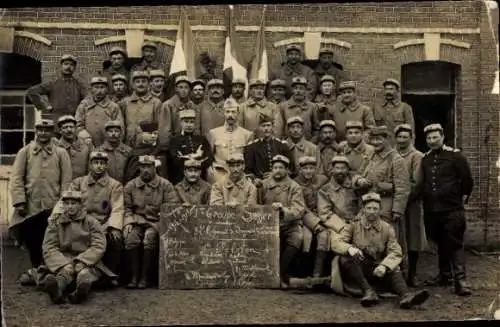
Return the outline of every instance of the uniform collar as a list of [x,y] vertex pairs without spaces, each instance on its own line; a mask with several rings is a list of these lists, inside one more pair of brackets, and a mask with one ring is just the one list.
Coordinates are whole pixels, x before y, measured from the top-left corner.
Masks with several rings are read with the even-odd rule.
[[116,74],[121,74],[126,76],[128,75],[128,71],[123,65],[117,69],[115,69],[111,66],[108,68],[107,72],[112,76]]
[[144,69],[160,69],[160,63],[156,60],[151,61],[153,62],[148,62],[144,59],[143,59],[140,64],[140,67]]
[[234,182],[228,177],[227,177],[225,182],[225,186],[227,189],[231,189],[232,188],[235,186],[240,189],[244,189],[243,188],[245,185],[245,177],[243,177],[239,180],[235,182]]
[[339,184],[332,175],[331,179],[330,177],[330,182],[334,190],[337,191],[341,189],[342,188],[352,188],[352,180],[350,175],[348,175],[344,181],[344,183],[343,184]]
[[72,148],[78,151],[81,150],[84,144],[84,141],[83,141],[77,137],[75,137],[74,141],[71,143],[70,143],[65,139],[62,137],[57,140],[59,146],[64,148],[67,149]]
[[75,222],[82,221],[86,216],[83,209],[81,209],[78,214],[74,218],[70,218],[67,214],[68,213],[63,213],[58,217],[57,222],[61,224],[68,224],[72,222]]
[[120,142],[118,145],[119,146],[113,147],[106,139],[103,144],[101,146],[102,149],[108,151],[114,151],[114,150],[119,148],[121,144]]
[[374,155],[376,155],[383,159],[384,159],[391,154],[395,150],[388,146],[388,147],[379,153],[374,152]]
[[361,221],[363,228],[367,230],[374,229],[377,231],[381,231],[381,229],[380,218],[379,218],[373,222],[368,222],[368,221],[365,216],[362,216]]
[[244,98],[246,97],[244,96],[238,100],[239,99],[234,98],[233,95],[230,95],[229,99],[233,100],[234,101],[239,104],[245,103],[244,102],[248,99]]
[[197,182],[193,184],[194,183],[190,183],[184,178],[180,183],[180,185],[186,192],[191,191],[200,191],[201,189],[201,185],[200,181]]
[[35,155],[39,153],[39,152],[43,150],[44,151],[48,154],[51,155],[53,152],[54,141],[52,139],[47,145],[43,146],[38,142],[37,141],[33,141],[33,152]]
[[335,94],[333,94],[328,97],[322,94],[318,94],[315,98],[315,101],[318,102],[323,102],[329,104],[336,102],[337,98]]
[[310,180],[306,180],[300,173],[296,178],[295,181],[298,183],[302,186],[308,186],[315,185],[315,184],[318,180],[318,176],[316,173]]
[[285,184],[291,180],[289,176],[286,176],[283,180],[279,181],[277,181],[273,178],[271,177],[269,180],[269,188],[272,189],[277,187],[278,186]]
[[403,151],[399,151],[398,149],[398,153],[403,157],[405,157],[412,153],[416,150],[414,146],[410,144],[410,146],[406,149]]
[[320,151],[321,152],[325,150],[326,148],[330,148],[337,152],[338,149],[338,143],[335,141],[334,141],[330,144],[325,144],[320,141],[317,145]]
[[222,109],[223,107],[224,101],[223,97],[218,103],[213,102],[210,98],[207,98],[206,102],[210,105],[211,109]]
[[98,105],[101,107],[106,108],[110,104],[110,100],[108,96],[106,96],[100,101],[96,101],[94,97],[90,96],[88,98],[88,106],[89,108]]
[[385,101],[383,106],[386,107],[388,106],[397,107],[401,104],[401,100],[398,98],[396,98],[392,100],[387,100]]
[[137,187],[139,188],[143,188],[146,184],[150,187],[152,188],[156,188],[159,186],[160,180],[160,178],[157,174],[153,179],[153,180],[147,183],[146,183],[142,180],[140,176],[136,178],[136,180],[135,182]]
[[148,102],[152,97],[152,96],[149,92],[144,95],[145,96],[141,96],[143,97],[138,96],[134,91],[130,97],[130,100],[134,102],[136,102],[140,100],[143,102]]
[[233,131],[229,130],[229,126],[226,121],[223,126],[224,126],[224,130],[229,133],[233,133],[237,131],[239,128],[238,124],[237,123],[234,125],[234,129],[232,130]]
[[265,97],[261,100],[257,101],[253,98],[252,97],[247,100],[247,102],[248,106],[254,106],[256,105],[262,108],[266,107],[267,103],[268,103]]
[[97,180],[95,180],[93,176],[89,173],[88,176],[87,184],[90,186],[91,185],[98,184],[104,187],[105,186],[109,183],[109,175],[106,173],[100,178]]
[[353,147],[346,143],[345,149],[345,153],[348,154],[352,153],[350,152],[363,153],[366,149],[366,145],[367,145],[363,139],[357,146]]
[[303,137],[296,143],[294,143],[290,137],[286,140],[287,143],[292,149],[295,148],[299,149],[300,151],[304,151],[305,147],[305,141],[306,141],[304,137]]
[[301,75],[302,73],[302,64],[299,63],[293,66],[289,65],[288,62],[284,63],[284,73],[290,76],[297,75]]
[[155,97],[160,99],[162,98],[164,94],[163,91],[157,92],[155,92],[155,91],[151,89],[150,92],[151,95]]
[[176,94],[171,98],[171,100],[176,108],[182,109],[187,108],[191,108],[193,105],[194,104],[191,99],[187,98],[189,99],[185,102],[182,101],[180,97]]
[[294,97],[292,96],[288,101],[289,107],[298,107],[302,109],[302,110],[306,110],[309,108],[307,99],[306,99],[302,102],[299,103],[295,101]]
[[345,103],[340,102],[340,111],[343,112],[347,110],[347,109],[351,111],[356,111],[358,109],[360,102],[356,100],[353,101],[353,102],[348,105],[343,104]]

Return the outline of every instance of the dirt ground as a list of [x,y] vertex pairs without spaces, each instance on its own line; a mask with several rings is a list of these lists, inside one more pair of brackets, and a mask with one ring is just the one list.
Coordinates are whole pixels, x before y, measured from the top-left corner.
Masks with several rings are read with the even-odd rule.
[[[368,322],[464,320],[480,317],[484,318],[488,306],[500,290],[500,257],[481,257],[469,254],[467,260],[469,280],[475,293],[466,299],[454,296],[449,288],[430,288],[431,298],[420,307],[407,311],[396,309],[394,299],[387,299],[377,307],[365,309],[360,306],[358,300],[342,297],[332,294],[323,294],[300,291],[264,290],[231,290],[161,291],[154,289],[132,291],[123,289],[93,293],[87,303],[76,306],[67,304],[59,306],[52,305],[47,295],[28,287],[21,287],[15,282],[20,273],[28,266],[27,254],[20,250],[12,247],[4,247],[2,255],[2,280],[3,284],[2,301],[7,327],[22,326],[50,326],[131,325],[186,324],[310,323],[343,322]],[[435,257],[428,252],[421,260],[420,268],[422,279],[431,276],[435,271]]]

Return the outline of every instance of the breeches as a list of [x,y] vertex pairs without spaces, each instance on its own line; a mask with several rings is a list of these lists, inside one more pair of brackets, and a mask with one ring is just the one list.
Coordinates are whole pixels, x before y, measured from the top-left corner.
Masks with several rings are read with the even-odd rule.
[[303,235],[302,228],[300,225],[294,224],[296,225],[292,225],[281,227],[280,230],[280,242],[282,247],[286,245],[289,245],[294,247],[298,249],[300,249],[303,241]]
[[322,251],[330,251],[331,247],[330,246],[330,231],[326,229],[316,234],[315,235],[317,242],[317,250]]
[[82,264],[76,264],[71,266],[65,266],[59,269],[55,275],[59,278],[62,278],[68,285],[75,280],[77,284],[82,283],[93,283],[99,280],[102,275],[101,271],[94,267],[89,267]]
[[142,243],[145,250],[154,250],[157,248],[159,240],[159,235],[157,231],[153,228],[149,226],[145,225],[134,225],[129,233],[124,232],[124,241],[126,250],[130,250],[138,248]]

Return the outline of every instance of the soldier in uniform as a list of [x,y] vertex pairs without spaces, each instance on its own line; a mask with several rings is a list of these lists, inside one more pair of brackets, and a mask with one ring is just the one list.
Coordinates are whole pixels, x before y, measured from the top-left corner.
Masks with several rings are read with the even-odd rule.
[[[12,202],[15,209],[10,227],[11,232],[20,242],[25,244],[29,254],[32,267],[36,269],[43,263],[42,250],[43,237],[49,217],[62,192],[66,190],[72,178],[71,160],[66,150],[56,146],[52,140],[54,129],[54,122],[50,120],[41,120],[35,124],[35,139],[19,151],[15,159],[10,180],[10,187]],[[32,274],[26,271],[19,280],[22,285],[33,283]]]
[[108,158],[107,163],[107,171],[110,176],[124,185],[127,181],[125,177],[127,164],[132,152],[132,148],[122,142],[122,122],[114,120],[116,121],[109,121],[105,124],[104,129],[106,136],[104,143],[96,149],[106,153]]
[[129,93],[129,89],[128,85],[129,81],[128,77],[125,75],[120,74],[116,74],[111,77],[111,98],[110,98],[112,102],[119,104],[121,100],[123,100]]
[[415,189],[421,194],[423,203],[425,227],[428,235],[438,246],[439,266],[439,275],[427,284],[434,285],[449,285],[453,279],[455,294],[462,296],[470,295],[471,291],[466,282],[464,251],[464,234],[466,227],[466,220],[464,212],[464,206],[471,194],[474,185],[469,165],[466,158],[457,150],[444,145],[444,133],[440,124],[431,124],[424,128],[427,144],[431,150],[425,154],[422,159]]
[[79,105],[76,112],[77,128],[79,130],[85,129],[92,137],[93,144],[97,147],[103,143],[105,138],[104,125],[111,120],[118,120],[123,124],[124,121],[121,109],[118,104],[111,101],[108,96],[108,80],[104,77],[93,77],[90,83],[92,96],[86,97]]
[[65,291],[73,281],[76,285],[75,290],[69,294],[68,299],[73,304],[80,303],[86,299],[93,283],[104,277],[115,279],[116,275],[101,262],[106,246],[106,238],[98,221],[93,217],[86,215],[82,203],[82,196],[80,192],[74,191],[67,191],[61,196],[64,203],[64,211],[59,217],[48,224],[43,241],[43,258],[50,272],[45,279],[45,287],[53,303],[60,304],[65,302]]
[[[148,286],[148,276],[149,268],[153,261],[159,242],[159,218],[161,205],[165,203],[174,204],[179,203],[177,194],[172,184],[167,180],[157,175],[155,164],[156,158],[153,156],[141,156],[139,159],[140,176],[127,183],[124,189],[125,217],[124,218],[124,238],[125,248],[127,252],[127,258],[132,271],[132,278],[126,288],[136,288],[143,289]],[[139,265],[140,254],[139,250],[141,246],[143,247],[142,260],[142,264]]]
[[286,81],[285,81],[281,79],[274,79],[276,80],[272,80],[269,84],[269,100],[277,105],[287,100],[287,88]]
[[145,71],[150,72],[148,71],[154,70],[163,69],[162,65],[158,59],[158,47],[156,43],[147,41],[142,44],[142,61],[132,67],[131,71]]
[[280,219],[280,240],[281,244],[280,259],[280,265],[281,283],[283,288],[287,288],[289,283],[289,271],[291,263],[300,250],[303,242],[303,234],[302,229],[303,223],[302,219],[306,210],[303,191],[300,185],[289,177],[288,172],[290,163],[288,158],[281,155],[276,155],[272,160],[272,172],[271,176],[263,181],[262,185],[259,189],[259,202],[263,205],[272,205],[273,209],[279,213]]
[[268,178],[270,174],[272,166],[272,158],[277,155],[282,155],[288,158],[290,162],[289,168],[291,172],[295,172],[295,162],[292,154],[286,142],[273,136],[273,118],[262,113],[259,120],[260,126],[259,126],[261,138],[257,138],[250,142],[245,148],[244,154],[246,167],[245,171],[249,176],[256,181]]
[[194,81],[191,84],[192,89],[191,90],[190,97],[195,106],[195,110],[198,109],[198,112],[202,112],[199,110],[201,105],[205,99],[205,89],[206,89],[204,80],[199,79]]
[[339,145],[339,150],[340,154],[345,155],[349,159],[350,163],[350,167],[355,173],[359,173],[364,170],[364,168],[368,162],[368,158],[372,155],[374,149],[372,145],[366,143],[363,136],[363,123],[360,121],[346,121],[346,140],[341,142]]
[[405,214],[406,236],[406,240],[408,248],[408,261],[407,282],[408,286],[413,287],[417,286],[416,280],[417,264],[420,252],[424,251],[427,246],[423,216],[421,199],[416,193],[416,187],[417,175],[423,154],[414,147],[412,141],[413,130],[409,124],[402,124],[397,126],[394,132],[396,140],[398,153],[402,156],[409,170],[410,178],[411,190]]
[[259,133],[259,123],[260,115],[263,114],[273,118],[274,128],[274,135],[279,138],[281,137],[281,132],[284,127],[279,125],[282,121],[276,105],[265,98],[265,90],[266,84],[263,80],[254,79],[249,82],[250,92],[250,97],[246,102],[242,104],[240,108],[239,125],[248,130],[252,131],[256,137],[262,137]]
[[378,297],[372,287],[373,283],[384,281],[390,284],[391,288],[399,297],[399,307],[403,309],[409,309],[426,301],[430,294],[425,290],[410,292],[404,280],[399,267],[403,257],[401,247],[398,243],[394,230],[390,224],[383,220],[380,215],[381,199],[379,194],[371,192],[362,196],[363,208],[358,220],[346,225],[339,235],[332,239],[332,250],[340,255],[339,260],[340,273],[343,278],[349,277],[364,293],[361,304],[366,307],[378,304]]
[[199,160],[189,159],[184,162],[184,177],[179,183],[174,186],[180,201],[183,205],[204,205],[208,204],[210,199],[211,185],[205,181],[201,179],[202,169],[202,164]]
[[184,164],[186,159],[195,159],[200,161],[201,169],[201,175],[203,180],[207,180],[207,171],[213,162],[213,154],[209,143],[205,136],[200,135],[195,132],[196,128],[196,123],[197,113],[193,110],[187,109],[179,112],[181,130],[179,134],[172,137],[166,151],[169,175],[169,179],[174,185],[181,181],[185,168]]
[[[309,253],[313,237],[313,235],[317,235],[317,239],[324,239],[327,233],[326,229],[319,224],[320,220],[318,217],[317,204],[317,198],[319,189],[328,181],[327,177],[317,173],[318,162],[316,157],[308,156],[300,158],[298,162],[299,175],[294,179],[303,189],[303,191],[306,209],[303,219],[304,226],[303,231],[303,235],[304,239],[302,248],[303,252]],[[328,248],[319,246],[320,244],[325,245],[325,240],[317,242],[318,248],[316,252],[315,263],[313,271],[313,277],[320,277],[323,272],[323,262],[325,261]]]
[[227,173],[227,168],[225,165],[227,159],[230,154],[237,153],[243,154],[245,147],[253,137],[253,133],[241,127],[237,123],[237,118],[239,114],[239,108],[236,103],[232,102],[233,103],[228,102],[224,109],[225,123],[221,126],[210,130],[207,137],[210,144],[211,150],[214,155],[214,164],[209,168],[208,175],[208,181],[212,184],[215,182],[223,179]]
[[[293,94],[291,98],[278,106],[278,109],[283,120],[281,126],[286,127],[286,122],[288,119],[294,116],[300,116],[304,122],[304,132],[306,140],[311,140],[318,129],[318,122],[317,117],[318,105],[306,99],[306,87],[308,82],[305,77],[298,76],[300,77],[294,77],[291,83]],[[288,137],[288,130],[285,128],[283,132],[284,137]]]
[[[384,125],[388,127],[389,131],[393,132],[396,126],[400,124],[409,124],[414,131],[415,129],[415,125],[412,107],[408,104],[401,101],[399,93],[400,89],[400,83],[394,79],[386,79],[383,84],[385,100],[383,104],[375,105],[373,110],[376,126]],[[395,144],[394,136],[393,138],[391,134],[391,144]]]
[[333,119],[333,107],[337,100],[336,91],[336,82],[334,77],[330,75],[325,75],[320,78],[319,83],[320,88],[319,92],[316,96],[313,101],[318,104],[318,118],[321,122],[321,120],[329,120]]
[[[286,48],[286,55],[287,57],[286,62],[281,65],[281,69],[276,73],[272,74],[271,80],[278,78],[286,81],[287,91],[288,92],[292,89],[293,79],[300,76],[306,79],[305,85],[307,88],[307,99],[310,100],[314,99],[317,91],[317,81],[313,70],[307,66],[302,64],[303,54],[301,47],[297,45],[291,45]],[[287,98],[291,97],[291,93],[288,93]]]
[[352,81],[341,82],[339,87],[339,91],[341,94],[340,100],[335,105],[333,109],[333,119],[336,123],[337,127],[337,141],[341,141],[345,140],[346,126],[346,121],[362,121],[364,130],[367,130],[376,125],[375,122],[372,109],[369,107],[363,104],[357,99],[356,92],[356,83]]
[[225,179],[218,181],[212,185],[210,196],[210,205],[226,205],[234,207],[245,205],[256,205],[258,202],[258,196],[257,189],[245,176],[245,162],[243,154],[239,153],[235,153],[228,156],[226,163],[229,172]]
[[89,157],[91,149],[89,147],[86,143],[77,137],[76,132],[76,119],[72,116],[66,115],[60,117],[57,122],[61,135],[59,139],[54,140],[54,143],[68,152],[71,161],[72,173],[72,177],[75,178],[86,175],[88,171]]
[[246,83],[243,79],[239,78],[235,78],[232,82],[231,89],[231,93],[229,97],[229,99],[233,100],[240,105],[241,105],[247,100],[245,96]]
[[162,103],[166,101],[167,100],[167,96],[164,91],[165,87],[166,79],[165,72],[161,69],[154,69],[149,72],[150,84],[150,94],[154,97],[158,98]]
[[[75,115],[78,104],[87,96],[87,90],[85,84],[81,81],[73,76],[77,63],[76,57],[69,55],[63,55],[60,60],[61,68],[61,76],[54,80],[45,82],[31,87],[26,91],[26,96],[35,106],[39,110],[41,110],[43,117],[51,119],[56,122],[60,116],[67,115]],[[47,97],[46,101],[43,96]]]
[[[224,85],[222,79],[212,79],[207,83],[208,93],[208,97],[200,106],[201,135],[208,137],[208,132],[212,129],[223,125],[225,120],[224,115],[224,108],[226,104],[223,97],[224,93]],[[227,101],[236,107],[238,104],[232,101]]]
[[334,54],[332,48],[321,48],[319,52],[319,61],[317,65],[314,70],[315,75],[317,79],[318,84],[320,84],[323,77],[328,75],[332,77],[336,82],[334,86],[334,92],[339,85],[342,80],[343,76],[343,71],[338,68],[334,65]]
[[[110,66],[103,70],[103,76],[107,78],[107,80],[111,82],[113,76],[118,74],[124,76],[127,82],[129,77],[130,73],[128,69],[125,65],[125,63],[128,58],[126,50],[120,47],[113,47],[109,53],[109,58]],[[114,94],[113,89],[111,83],[109,86],[110,94]]]
[[335,141],[336,137],[336,123],[332,120],[325,120],[320,122],[319,141],[317,145],[320,158],[319,168],[319,172],[325,176],[330,177],[331,175],[332,158],[339,153],[339,144]]
[[[320,159],[319,152],[317,147],[314,143],[307,141],[304,137],[304,123],[303,119],[299,116],[295,116],[287,119],[288,139],[287,137],[286,142],[292,152],[293,158],[295,163],[297,163],[301,157],[308,156],[312,156],[316,158],[319,165]],[[296,171],[291,173],[295,176],[298,171]]]

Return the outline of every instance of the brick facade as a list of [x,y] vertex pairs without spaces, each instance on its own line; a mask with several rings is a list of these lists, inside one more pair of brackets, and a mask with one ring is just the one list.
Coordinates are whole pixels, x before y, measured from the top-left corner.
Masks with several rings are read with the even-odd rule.
[[[499,156],[499,132],[498,95],[491,95],[494,73],[498,68],[495,45],[488,24],[486,7],[482,1],[441,1],[437,2],[359,3],[348,4],[268,5],[265,22],[267,27],[277,27],[266,33],[270,70],[277,69],[284,58],[284,47],[274,48],[273,43],[286,39],[303,36],[304,29],[344,28],[338,32],[323,31],[323,38],[331,37],[352,44],[350,49],[333,45],[338,60],[344,67],[349,77],[358,81],[360,99],[370,105],[381,98],[381,81],[388,77],[401,78],[401,65],[425,60],[424,44],[395,49],[393,44],[410,39],[421,39],[426,29],[441,28],[440,37],[469,43],[470,49],[442,44],[439,52],[441,60],[461,65],[460,84],[456,116],[456,141],[471,163],[476,187],[469,204],[469,244],[483,244],[484,226],[488,228],[487,243],[500,245],[500,218],[498,214],[499,193],[495,163]],[[7,9],[0,26],[14,27],[16,31],[27,31],[44,37],[53,42],[50,46],[16,37],[14,50],[32,57],[35,51],[42,62],[42,79],[47,80],[54,78],[57,73],[59,57],[64,53],[74,53],[79,59],[77,74],[86,79],[100,69],[110,47],[116,45],[126,46],[124,41],[97,46],[94,41],[107,37],[124,35],[128,24],[151,24],[143,27],[146,35],[160,37],[175,41],[176,29],[161,30],[160,26],[172,25],[177,27],[180,12],[177,6],[140,7],[38,8]],[[216,56],[219,75],[222,68],[224,48],[224,29],[194,29],[198,54],[204,51]],[[188,10],[191,26],[206,25],[224,27],[228,6],[215,6],[193,7]],[[258,5],[237,5],[234,12],[237,26],[256,26],[260,23],[262,7]],[[249,61],[253,53],[256,31],[241,31],[236,32],[244,49],[244,59]],[[173,48],[162,43],[161,52],[168,64],[172,56]],[[487,123],[492,123],[493,136],[486,147],[484,143]],[[398,32],[395,28],[417,28],[414,33]],[[106,29],[104,23],[116,25],[124,24],[122,28]],[[487,220],[484,215],[486,202],[491,209]],[[374,28],[370,32],[359,28]],[[91,24],[87,28],[81,24]]]

